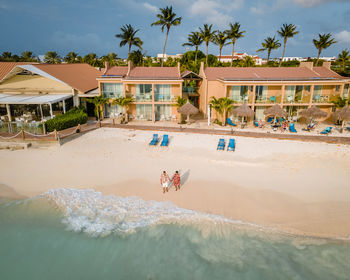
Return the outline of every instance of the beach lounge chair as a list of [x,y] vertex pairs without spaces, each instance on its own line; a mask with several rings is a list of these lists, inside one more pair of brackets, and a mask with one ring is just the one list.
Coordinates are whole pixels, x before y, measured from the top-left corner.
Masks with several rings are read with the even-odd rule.
[[227,118],[226,120],[227,124],[233,126],[238,126],[232,122],[230,118]]
[[328,127],[319,133],[323,134],[328,135],[330,132],[331,134],[332,128],[333,127]]
[[291,123],[289,127],[290,132],[295,133],[297,133],[297,130],[295,128],[295,124],[293,123]]
[[256,121],[254,121],[254,125],[255,127],[259,127],[259,123]]
[[227,146],[227,151],[235,151],[235,139],[231,138],[229,141],[228,148]]
[[346,130],[350,131],[350,127],[345,127]]
[[273,117],[269,117],[267,121],[269,123],[270,123],[275,119]]
[[224,150],[225,148],[225,140],[223,139],[219,139],[218,146],[217,145],[217,150]]
[[168,135],[166,134],[164,134],[163,137],[161,144],[161,146],[168,146],[168,141],[169,143],[168,139]]
[[153,134],[153,138],[149,144],[151,146],[155,146],[158,142],[159,138],[158,140],[158,134]]

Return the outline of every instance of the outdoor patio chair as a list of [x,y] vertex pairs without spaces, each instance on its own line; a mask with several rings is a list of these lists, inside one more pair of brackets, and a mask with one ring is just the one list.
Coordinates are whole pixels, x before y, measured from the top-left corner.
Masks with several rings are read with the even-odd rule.
[[153,134],[153,138],[149,144],[150,146],[154,146],[158,143],[159,139],[158,138],[158,134]]
[[227,124],[233,126],[238,126],[232,122],[230,118],[227,118],[226,120]]
[[297,133],[297,130],[295,128],[295,124],[293,123],[292,122],[289,126],[289,128],[290,132],[295,133]]
[[228,148],[227,146],[227,151],[235,151],[235,139],[231,138],[229,141]]
[[276,96],[271,96],[270,98],[270,102],[276,102]]
[[161,144],[161,146],[168,146],[169,139],[168,141],[168,135],[166,134],[164,134],[163,137]]
[[224,150],[225,148],[225,140],[221,138],[220,140],[219,138],[218,147],[217,145],[217,150]]
[[320,132],[320,134],[328,135],[330,132],[331,134],[332,128],[333,127],[327,127],[327,128]]
[[273,117],[269,117],[267,120],[268,123],[270,123],[275,119]]
[[346,130],[350,131],[350,127],[345,127]]
[[254,125],[255,127],[259,127],[259,123],[256,121],[254,121]]

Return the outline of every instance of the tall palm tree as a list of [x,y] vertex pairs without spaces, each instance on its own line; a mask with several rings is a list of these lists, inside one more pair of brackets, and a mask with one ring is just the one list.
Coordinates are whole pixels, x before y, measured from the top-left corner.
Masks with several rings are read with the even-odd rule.
[[95,105],[95,114],[98,119],[99,120],[103,118],[104,106],[104,105],[108,103],[108,98],[106,98],[101,95],[100,96],[96,96],[93,98],[87,98],[86,101]]
[[215,98],[217,97],[211,96],[210,101],[209,103],[214,110],[215,110],[216,114],[216,119],[218,119],[218,114],[221,115],[222,113],[222,109],[219,99]]
[[134,98],[132,97],[120,97],[113,100],[112,105],[117,105],[123,108],[123,114],[126,122],[128,122],[128,115],[127,111],[130,104],[130,103],[134,102]]
[[349,51],[346,49],[344,49],[338,56],[338,62],[340,62],[342,66],[343,71],[345,71],[345,67],[346,61],[347,63],[350,59]]
[[332,37],[331,33],[327,33],[329,34],[318,34],[319,38],[319,40],[315,39],[313,39],[313,42],[315,46],[318,50],[318,54],[316,62],[316,67],[318,64],[320,55],[321,55],[322,50],[327,48],[336,43],[338,43]]
[[223,32],[217,31],[213,39],[213,43],[218,46],[219,46],[219,60],[221,63],[222,48],[230,43],[226,42],[228,38],[225,32]]
[[12,57],[12,53],[10,52],[3,52],[1,56],[2,60],[5,61],[11,61]]
[[158,19],[157,21],[152,23],[151,26],[158,25],[162,26],[161,27],[161,31],[164,32],[164,28],[166,28],[166,36],[164,45],[163,49],[163,53],[161,66],[163,67],[164,62],[165,50],[169,33],[171,27],[174,26],[180,25],[181,23],[182,18],[180,17],[176,17],[176,13],[173,12],[172,7],[173,6],[168,7],[168,6],[165,8],[160,8],[160,12],[161,13],[157,14]]
[[285,53],[287,40],[288,38],[292,38],[293,37],[299,33],[300,32],[296,30],[297,27],[293,24],[283,24],[281,28],[277,32],[284,40],[284,44],[282,56],[282,59],[280,60],[279,67],[281,66]]
[[212,30],[212,24],[208,25],[209,24],[204,24],[203,29],[201,28],[199,28],[199,33],[206,45],[206,64],[208,67],[208,51],[209,43],[212,42],[213,42],[216,31],[214,30]]
[[251,56],[248,56],[244,57],[244,58],[242,62],[243,62],[243,67],[254,67],[255,65],[255,61]]
[[235,44],[237,39],[244,37],[244,35],[243,34],[247,31],[241,31],[240,28],[241,26],[239,22],[235,22],[234,24],[230,23],[230,29],[226,30],[225,33],[226,33],[229,40],[231,40],[232,48],[232,52],[231,67],[233,66],[234,52]]
[[78,59],[78,54],[74,52],[70,52],[64,57],[64,61],[67,63],[75,63],[79,62]]
[[21,60],[23,61],[30,62],[34,62],[38,60],[34,57],[32,52],[30,51],[25,51],[23,52],[22,52],[21,56]]
[[120,39],[121,39],[120,46],[121,47],[128,45],[128,57],[129,57],[132,45],[133,46],[135,46],[142,50],[142,46],[143,42],[139,37],[136,37],[136,33],[140,30],[138,29],[135,30],[130,24],[127,24],[123,26],[119,29],[123,32],[114,36]]
[[222,97],[224,98],[219,98],[219,102],[223,112],[223,124],[225,127],[226,123],[227,113],[230,111],[235,103],[236,102],[227,97]]
[[277,49],[281,46],[280,42],[276,39],[275,40],[275,36],[273,37],[267,37],[262,44],[262,48],[256,51],[258,52],[267,50],[268,54],[268,61],[269,63],[270,55],[272,50]]
[[102,66],[101,62],[97,55],[94,53],[90,53],[86,55],[82,58],[83,62],[88,64],[94,67],[98,67]]
[[58,56],[57,52],[53,51],[48,51],[45,56],[44,61],[46,63],[53,64],[57,64],[61,63],[61,59],[59,55]]
[[121,60],[119,59],[117,54],[113,52],[111,52],[106,55],[102,57],[102,61],[103,63],[107,61],[110,66],[117,66],[118,64],[118,60]]
[[195,47],[195,63],[197,62],[197,58],[198,48],[202,43],[203,42],[203,38],[200,36],[199,32],[191,32],[188,36],[188,42],[183,44],[182,46],[186,46]]

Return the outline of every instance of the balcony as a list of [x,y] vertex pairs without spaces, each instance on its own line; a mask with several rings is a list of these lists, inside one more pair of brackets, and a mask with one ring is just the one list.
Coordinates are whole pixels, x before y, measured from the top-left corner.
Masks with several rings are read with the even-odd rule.
[[136,102],[152,102],[152,93],[141,93],[139,94],[135,94],[137,95],[133,96]]
[[281,96],[270,96],[266,97],[256,96],[255,103],[266,104],[270,104],[281,103]]
[[197,89],[198,88],[189,86],[186,86],[182,87],[182,92],[185,93],[191,94],[192,93],[197,93]]
[[156,92],[154,100],[156,102],[169,102],[175,99],[174,98],[172,95],[168,94],[157,94]]
[[313,98],[312,103],[330,103],[330,96],[328,95],[314,95]]
[[298,96],[286,95],[284,98],[284,103],[289,104],[294,104],[305,103],[309,103],[310,101],[310,97],[312,96],[308,95]]
[[105,98],[119,98],[124,96],[123,93],[124,92],[111,92],[103,91],[102,94]]

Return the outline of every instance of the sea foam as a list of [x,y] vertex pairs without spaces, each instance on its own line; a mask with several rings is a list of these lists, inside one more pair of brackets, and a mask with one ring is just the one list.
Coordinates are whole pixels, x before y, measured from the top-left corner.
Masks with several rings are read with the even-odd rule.
[[113,195],[103,195],[102,193],[87,189],[82,190],[62,188],[63,189],[53,189],[42,195],[55,205],[63,214],[63,223],[66,224],[68,229],[77,232],[84,232],[93,236],[105,236],[114,233],[129,233],[138,229],[154,225],[163,224],[197,225],[214,227],[224,224],[235,224],[257,226],[253,224],[245,223],[239,220],[235,221],[221,216],[203,213],[191,210],[180,208],[170,202],[146,201],[137,197],[117,197]]

